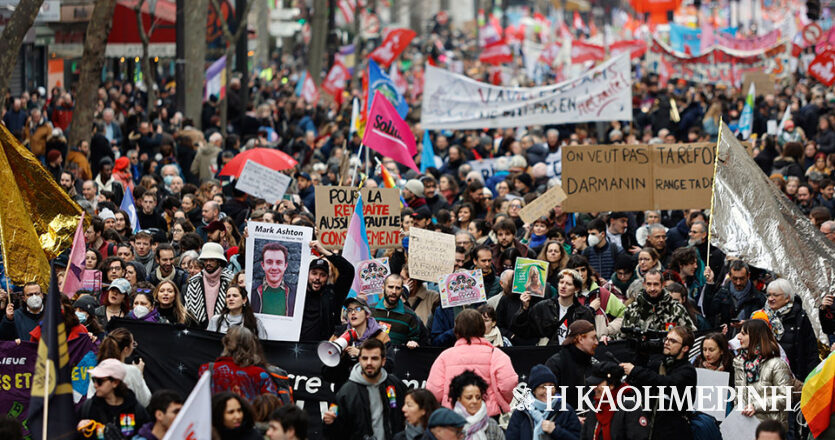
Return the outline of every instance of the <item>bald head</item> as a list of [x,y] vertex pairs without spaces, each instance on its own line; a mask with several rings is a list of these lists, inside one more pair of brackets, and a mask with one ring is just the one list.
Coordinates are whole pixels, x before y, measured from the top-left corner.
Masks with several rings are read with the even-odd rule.
[[830,220],[825,222],[821,224],[820,230],[831,241],[835,242],[835,221]]
[[209,224],[211,222],[219,219],[219,206],[217,202],[213,201],[208,201],[203,204],[202,210],[202,217],[205,224]]

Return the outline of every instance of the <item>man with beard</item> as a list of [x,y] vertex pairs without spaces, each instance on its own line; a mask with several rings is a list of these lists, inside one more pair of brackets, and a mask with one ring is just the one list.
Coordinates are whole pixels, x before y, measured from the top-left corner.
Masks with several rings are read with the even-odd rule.
[[179,288],[181,292],[185,289],[188,281],[188,274],[182,269],[174,265],[175,257],[175,252],[173,247],[167,243],[163,243],[158,245],[155,251],[155,258],[156,268],[149,273],[148,279],[152,284],[157,285],[161,282],[166,280],[171,281]]
[[434,177],[430,175],[426,175],[420,179],[424,189],[424,198],[431,212],[437,212],[441,209],[450,209],[450,207],[445,197],[444,197],[438,193],[438,187],[437,182]]
[[281,244],[273,242],[265,245],[261,251],[260,265],[264,273],[264,278],[254,290],[251,299],[253,312],[281,316],[293,317],[295,306],[295,285],[285,283],[284,279],[289,261],[289,254],[287,248]]
[[[340,321],[342,305],[350,290],[354,276],[354,266],[344,258],[329,251],[317,241],[311,241],[309,246],[324,258],[314,259],[310,262],[300,338],[301,341],[321,341],[329,338]],[[330,268],[331,263],[339,274],[333,284],[327,284]]]
[[383,280],[383,301],[378,302],[372,312],[373,316],[389,335],[392,345],[405,345],[409,348],[418,347],[420,338],[420,320],[414,311],[406,307],[402,299],[403,287],[403,278],[397,274],[390,274]]
[[216,243],[205,243],[198,258],[204,265],[203,269],[189,280],[184,295],[184,301],[186,308],[192,315],[201,328],[206,328],[211,317],[222,312],[226,303],[226,292],[232,280],[232,274],[223,270],[221,266],[226,266],[227,262],[221,245]]
[[324,431],[326,438],[334,438],[391,440],[395,434],[404,430],[403,406],[406,390],[402,381],[382,368],[386,360],[385,344],[374,338],[366,340],[359,349],[359,363],[353,367],[348,381],[340,389],[336,397],[336,405],[338,411],[329,410],[323,414]]
[[707,233],[708,227],[706,223],[702,221],[694,221],[690,228],[689,234],[688,245],[697,249],[700,257],[703,262],[707,262],[709,253],[710,268],[716,273],[720,273],[724,262],[725,256],[719,249],[713,246],[709,246],[707,240]]

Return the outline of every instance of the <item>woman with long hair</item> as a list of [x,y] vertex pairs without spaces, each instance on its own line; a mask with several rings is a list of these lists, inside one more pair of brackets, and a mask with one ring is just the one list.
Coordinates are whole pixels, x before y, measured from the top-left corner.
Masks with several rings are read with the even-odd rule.
[[734,356],[728,345],[727,338],[721,333],[716,332],[705,335],[700,347],[699,353],[693,364],[698,368],[703,368],[715,371],[720,371],[733,372],[733,360]]
[[94,313],[103,328],[107,328],[108,321],[115,317],[125,317],[131,308],[128,295],[131,289],[130,283],[125,278],[116,278],[110,285],[106,291],[102,293],[101,300],[102,305],[97,308]]
[[464,427],[464,439],[471,439],[504,440],[504,433],[495,420],[488,415],[488,409],[485,400],[485,395],[487,391],[487,382],[472,370],[467,370],[453,378],[450,384],[449,398],[454,404],[453,410],[468,421]]
[[536,258],[539,260],[547,261],[549,264],[546,278],[549,284],[553,286],[556,285],[557,277],[558,273],[568,264],[569,257],[563,246],[557,240],[547,240]]
[[128,213],[120,209],[115,212],[114,215],[116,220],[115,229],[124,239],[129,239],[133,235],[133,231],[132,227]]
[[440,406],[432,393],[425,389],[419,388],[417,389],[411,389],[406,393],[402,410],[405,421],[405,431],[395,434],[393,440],[413,440],[422,439],[422,436],[427,428],[429,416]]
[[88,394],[88,399],[82,406],[80,412],[80,420],[77,426],[78,431],[85,437],[92,438],[130,438],[137,433],[139,428],[152,420],[145,408],[146,404],[141,403],[132,390],[126,385],[127,373],[122,363],[115,359],[106,359],[94,368],[88,371],[92,392]]
[[221,313],[212,317],[208,325],[208,330],[222,333],[226,333],[232,326],[244,326],[263,340],[267,337],[266,331],[261,321],[254,314],[248,300],[248,295],[244,286],[233,284],[229,285],[226,295],[226,304]]
[[643,287],[643,282],[644,274],[650,270],[655,269],[662,271],[664,270],[660,261],[660,257],[656,249],[647,246],[640,250],[638,254],[637,263],[635,270],[636,278],[630,285],[626,292],[626,298],[631,299],[637,298],[637,297]]
[[211,367],[212,373],[212,392],[216,393],[228,390],[234,391],[250,401],[259,395],[267,393],[277,394],[278,390],[266,368],[267,364],[260,343],[254,333],[242,326],[232,326],[222,340],[223,348],[222,355],[213,362],[204,364],[199,368],[198,377]]
[[451,206],[455,203],[458,198],[459,194],[459,187],[455,178],[452,174],[443,174],[439,180],[439,190],[441,194],[447,201]]
[[[144,361],[140,358],[134,365],[126,364],[125,360],[132,355],[135,349],[138,345],[135,340],[131,332],[123,328],[117,328],[110,332],[102,341],[98,351],[97,360],[99,364],[108,359],[114,359],[120,362],[124,368],[126,373],[122,381],[135,395],[140,404],[146,406],[150,401],[151,393],[143,377],[144,365]],[[88,398],[92,397],[95,392],[92,381],[88,389]]]
[[454,225],[461,230],[467,231],[469,224],[474,218],[474,208],[472,204],[468,202],[465,202],[458,205],[454,210],[455,214],[455,218]]
[[180,296],[179,289],[176,284],[169,280],[162,280],[153,291],[153,297],[157,304],[157,309],[161,317],[173,324],[181,324],[191,326],[195,323],[193,319],[183,304]]
[[[780,357],[780,347],[767,323],[759,319],[750,319],[744,322],[737,336],[741,349],[733,361],[735,385],[739,391],[737,395],[737,408],[747,417],[756,416],[759,421],[772,420],[778,421],[788,430],[788,411],[769,411],[772,407],[769,402],[780,402],[788,400],[791,396],[786,396],[786,390],[792,387],[792,373],[787,363]],[[754,394],[765,397],[765,400],[750,397]]]
[[220,440],[260,440],[263,438],[255,427],[254,412],[249,402],[236,393],[228,391],[224,391],[214,395],[212,398],[212,422],[213,430],[217,435]]
[[468,370],[473,370],[477,374],[488,381],[481,395],[485,396],[487,413],[490,417],[509,411],[512,393],[518,382],[518,376],[513,367],[507,354],[499,350],[495,350],[492,344],[483,337],[486,329],[483,317],[477,310],[465,309],[455,318],[454,333],[457,339],[454,346],[445,350],[437,357],[432,365],[426,387],[444,406],[451,408],[456,401],[450,392],[452,378]]

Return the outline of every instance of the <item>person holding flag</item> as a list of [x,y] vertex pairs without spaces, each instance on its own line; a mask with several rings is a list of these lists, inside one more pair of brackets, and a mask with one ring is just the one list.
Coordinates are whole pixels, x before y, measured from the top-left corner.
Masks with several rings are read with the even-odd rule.
[[[301,331],[299,341],[321,341],[329,338],[332,331],[340,322],[342,303],[348,295],[354,275],[354,266],[343,257],[328,250],[318,241],[314,240],[308,245],[321,257],[310,260],[309,271]],[[331,284],[327,283],[331,264],[338,272],[338,278]]]
[[120,210],[128,214],[128,219],[132,228],[132,234],[136,234],[141,228],[139,224],[138,216],[132,191],[125,191],[125,193],[120,206]]

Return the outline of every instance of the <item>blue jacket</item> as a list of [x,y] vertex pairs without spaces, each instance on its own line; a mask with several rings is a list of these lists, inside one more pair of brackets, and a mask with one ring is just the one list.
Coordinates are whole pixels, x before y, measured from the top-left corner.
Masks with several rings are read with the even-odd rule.
[[299,195],[303,204],[309,211],[315,215],[315,190],[313,185],[312,185],[301,191],[299,191]]
[[[550,412],[547,419],[555,422],[555,428],[548,438],[564,440],[580,440],[581,425],[574,409],[570,405],[566,404],[566,411],[559,411],[561,404],[557,402],[557,410]],[[514,410],[509,421],[505,435],[506,440],[533,440],[534,421],[531,415],[526,411]]]
[[431,334],[432,346],[441,347],[452,347],[456,339],[454,332],[454,325],[455,317],[465,308],[476,308],[485,303],[479,303],[477,304],[471,304],[467,306],[460,306],[444,308],[440,305],[435,309],[432,319]]
[[39,324],[44,312],[35,315],[29,312],[25,305],[25,306],[14,311],[14,321],[9,321],[4,315],[0,321],[0,340],[10,340],[19,339],[26,341],[30,341],[30,332]]
[[687,245],[689,237],[689,228],[686,223],[686,219],[682,219],[675,227],[671,228],[667,231],[667,249],[673,250]]

